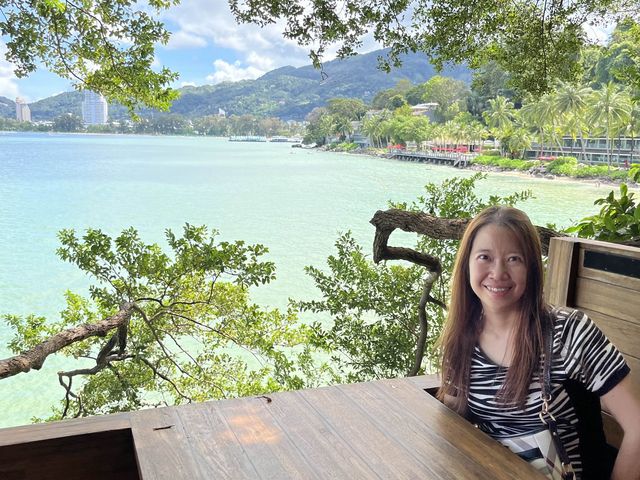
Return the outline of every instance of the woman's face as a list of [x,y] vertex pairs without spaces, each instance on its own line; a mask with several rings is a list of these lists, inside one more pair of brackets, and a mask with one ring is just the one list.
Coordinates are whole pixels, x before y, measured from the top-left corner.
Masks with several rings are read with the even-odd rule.
[[471,287],[481,302],[485,313],[508,314],[516,312],[520,307],[520,301],[526,289],[527,271],[523,252],[517,237],[509,230],[500,226],[489,224],[479,229],[472,244],[469,262],[469,270]]

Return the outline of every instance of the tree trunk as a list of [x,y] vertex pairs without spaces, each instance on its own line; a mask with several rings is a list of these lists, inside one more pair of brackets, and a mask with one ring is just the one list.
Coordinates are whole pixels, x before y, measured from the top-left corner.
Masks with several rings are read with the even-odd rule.
[[0,380],[20,373],[27,372],[32,369],[39,370],[48,356],[61,350],[67,346],[93,336],[103,336],[129,321],[133,311],[136,307],[134,303],[125,303],[116,314],[95,324],[87,324],[65,330],[52,336],[28,351],[16,356],[0,360]]

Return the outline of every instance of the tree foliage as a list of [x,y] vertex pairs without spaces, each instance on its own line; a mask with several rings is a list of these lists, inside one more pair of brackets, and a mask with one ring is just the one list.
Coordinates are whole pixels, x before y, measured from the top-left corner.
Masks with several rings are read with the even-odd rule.
[[[68,291],[66,306],[59,321],[53,322],[38,317],[6,315],[5,319],[16,333],[8,345],[22,362],[22,368],[7,373],[8,360],[0,362],[3,377],[41,366],[47,356],[27,364],[43,342],[58,346],[52,350],[76,359],[76,368],[58,374],[66,396],[52,418],[86,415],[136,409],[146,405],[169,404],[245,395],[261,392],[303,387],[315,376],[311,371],[301,372],[311,365],[310,353],[305,341],[307,329],[299,324],[295,313],[260,308],[249,301],[248,287],[267,283],[275,277],[275,265],[260,259],[267,251],[265,247],[238,242],[216,242],[216,232],[186,224],[182,237],[167,229],[166,238],[170,253],[165,253],[159,245],[144,243],[133,227],[112,238],[99,230],[90,230],[80,239],[72,229],[60,231],[59,258],[74,264],[95,280],[87,298]],[[76,338],[60,343],[62,335]]]
[[[162,23],[155,19],[152,11],[134,2],[122,0],[99,0],[83,1],[41,0],[30,2],[11,0],[0,0],[0,33],[9,37],[7,44],[7,59],[16,66],[15,72],[18,77],[24,77],[35,71],[40,63],[54,73],[70,80],[79,89],[88,89],[104,94],[108,99],[118,101],[132,112],[141,105],[166,109],[177,96],[177,92],[169,87],[170,83],[177,78],[177,74],[164,67],[158,73],[152,69],[155,43],[167,43],[169,36]],[[151,0],[146,3],[157,12],[177,2],[176,0]]]
[[439,68],[448,63],[467,63],[475,69],[491,58],[512,75],[511,82],[521,90],[539,94],[548,90],[556,78],[568,80],[575,79],[580,72],[579,53],[586,40],[582,26],[589,22],[607,22],[617,13],[629,11],[627,0],[581,0],[574,2],[531,2],[527,0],[509,1],[477,1],[471,4],[466,0],[419,0],[395,2],[379,2],[347,0],[338,3],[316,2],[309,4],[300,0],[285,2],[274,0],[230,0],[231,9],[239,21],[255,23],[261,25],[283,21],[286,26],[284,36],[297,40],[300,45],[313,46],[311,57],[318,66],[326,49],[331,44],[339,44],[338,56],[353,55],[369,32],[384,46],[390,48],[389,56],[381,60],[382,66],[388,69],[399,64],[402,53],[423,51],[433,58]]
[[[630,192],[626,184],[620,184],[620,195],[618,199],[612,190],[607,196],[596,200],[594,205],[601,205],[600,211],[595,215],[584,218],[576,225],[567,229],[567,233],[573,233],[580,237],[591,238],[598,240],[613,242],[619,242],[640,241],[640,205],[636,201],[635,194]],[[635,169],[636,181],[640,176],[640,170]]]
[[[406,375],[412,366],[419,334],[418,308],[425,275],[425,268],[415,265],[403,265],[387,262],[375,265],[363,248],[356,243],[349,232],[340,236],[336,242],[336,253],[327,259],[326,270],[311,266],[305,268],[321,293],[321,300],[299,301],[295,305],[304,311],[330,316],[332,321],[314,322],[311,326],[313,333],[310,340],[314,346],[326,350],[331,356],[336,379],[345,382],[360,381]],[[390,203],[390,207],[413,212],[421,212],[444,218],[470,218],[489,205],[500,204],[512,205],[531,197],[531,192],[520,192],[506,197],[492,196],[486,199],[479,198],[474,190],[476,183],[486,177],[482,173],[468,178],[450,178],[439,184],[430,183],[425,186],[425,193],[412,203]],[[442,265],[442,273],[431,294],[442,303],[447,304],[449,282],[458,240],[437,240],[423,235],[416,242],[414,249],[439,258]],[[440,306],[431,302],[426,306],[429,323],[426,353],[421,371],[432,371],[435,354],[434,344],[440,332],[445,314]]]

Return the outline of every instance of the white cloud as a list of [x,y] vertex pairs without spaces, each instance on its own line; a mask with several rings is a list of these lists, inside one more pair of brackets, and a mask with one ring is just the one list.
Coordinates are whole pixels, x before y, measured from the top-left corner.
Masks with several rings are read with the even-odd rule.
[[245,79],[255,79],[267,72],[265,70],[261,70],[253,66],[242,67],[240,61],[237,61],[232,64],[219,59],[213,62],[216,71],[206,77],[207,81],[215,84],[225,81],[237,81]]
[[0,40],[0,95],[14,100],[19,94],[19,89],[16,81],[17,79],[13,72],[14,66],[4,58],[7,51],[6,45]]
[[215,47],[234,50],[239,58],[243,59],[244,63],[259,70],[264,68],[264,64],[269,64],[271,69],[286,65],[301,66],[309,63],[308,49],[297,45],[295,41],[283,37],[282,33],[284,29],[281,23],[261,27],[251,24],[237,24],[229,9],[227,0],[183,0],[179,5],[165,12],[162,19],[168,21],[173,32],[168,48],[178,48],[185,46],[204,46],[204,42]]
[[180,87],[194,87],[197,85],[193,82],[186,82],[184,81],[180,83]]
[[177,49],[195,47],[203,47],[207,45],[207,41],[202,37],[198,35],[193,34],[183,30],[181,30],[172,34],[166,48],[171,49]]

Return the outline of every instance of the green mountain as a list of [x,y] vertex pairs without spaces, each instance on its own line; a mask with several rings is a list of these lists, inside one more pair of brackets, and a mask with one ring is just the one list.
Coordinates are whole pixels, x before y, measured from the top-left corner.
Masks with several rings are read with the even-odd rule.
[[5,97],[0,96],[0,117],[11,118],[15,119],[16,111],[15,102]]
[[[298,68],[287,66],[269,72],[258,79],[182,88],[180,98],[174,102],[170,112],[192,118],[215,114],[221,109],[229,115],[251,114],[278,117],[284,120],[302,120],[313,108],[325,105],[328,99],[336,97],[360,98],[368,103],[381,90],[393,87],[400,79],[407,79],[416,84],[424,82],[437,73],[424,54],[408,54],[403,57],[403,66],[387,74],[377,68],[378,56],[385,54],[384,49],[371,53],[325,63],[321,73],[310,65]],[[33,120],[51,120],[58,115],[69,112],[81,116],[82,92],[67,92],[30,104]],[[470,83],[472,73],[467,67],[461,66],[446,70],[442,74]],[[115,120],[128,118],[126,110],[121,105],[111,105],[109,112],[111,118]],[[158,115],[150,110],[142,110],[141,116]],[[0,109],[0,115],[5,116],[4,111]]]

